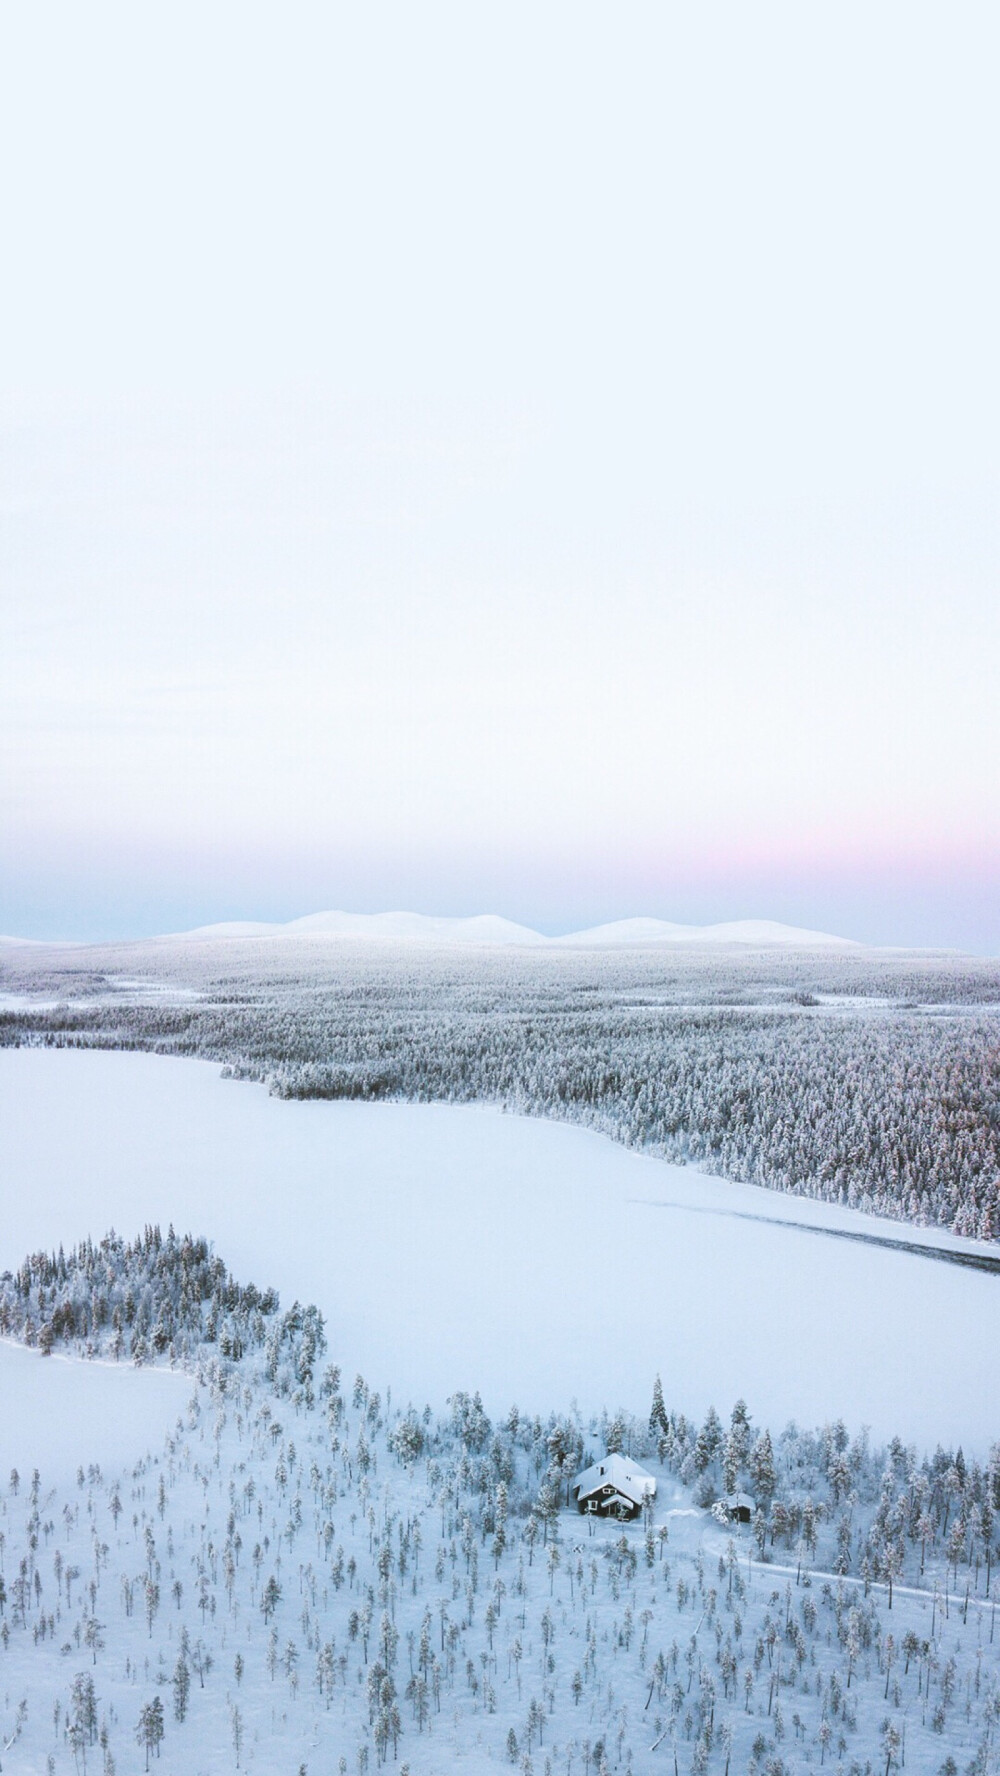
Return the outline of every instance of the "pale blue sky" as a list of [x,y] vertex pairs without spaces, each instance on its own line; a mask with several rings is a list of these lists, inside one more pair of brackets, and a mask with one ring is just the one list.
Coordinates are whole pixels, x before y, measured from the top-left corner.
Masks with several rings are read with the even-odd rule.
[[324,906],[501,912],[551,930],[639,912],[686,920],[768,915],[876,940],[1000,948],[998,662],[997,31],[992,8],[899,6],[63,6],[38,3],[5,10],[0,59],[3,393],[3,825],[0,928],[31,935],[137,933],[231,916],[289,917]]

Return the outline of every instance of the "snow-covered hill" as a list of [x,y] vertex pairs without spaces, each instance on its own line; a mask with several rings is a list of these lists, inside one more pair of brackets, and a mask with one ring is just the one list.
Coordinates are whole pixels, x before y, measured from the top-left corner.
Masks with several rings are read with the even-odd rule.
[[210,924],[175,936],[200,939],[307,936],[363,939],[418,940],[447,944],[613,947],[669,943],[803,947],[836,946],[858,947],[849,939],[764,919],[735,921],[703,926],[689,925],[653,918],[625,919],[556,937],[547,937],[536,930],[494,914],[465,917],[430,916],[411,912],[364,914],[329,911],[309,915],[284,923],[237,921]]
[[[21,948],[42,948],[48,940],[4,934],[0,936],[0,947]],[[59,948],[71,947],[72,940],[60,940]]]
[[537,931],[496,915],[485,914],[472,917],[438,917],[409,912],[364,914],[329,911],[304,916],[283,924],[246,921],[228,922],[210,925],[176,935],[187,938],[258,937],[322,937],[427,941],[440,943],[537,945],[546,941]]
[[702,926],[684,924],[652,918],[633,918],[613,922],[566,935],[554,941],[564,945],[608,946],[661,944],[665,943],[773,945],[808,948],[823,946],[844,946],[860,948],[852,940],[813,930],[795,927],[767,919],[732,921]]

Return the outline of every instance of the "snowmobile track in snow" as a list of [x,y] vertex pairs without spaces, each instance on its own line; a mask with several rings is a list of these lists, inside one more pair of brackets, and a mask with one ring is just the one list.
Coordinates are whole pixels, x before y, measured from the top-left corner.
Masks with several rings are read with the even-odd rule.
[[826,1226],[779,1217],[752,1214],[746,1211],[729,1210],[665,1200],[630,1198],[635,1205],[677,1210],[693,1214],[712,1215],[751,1222],[884,1248],[995,1274],[1000,1273],[1000,1253],[995,1257],[989,1254],[937,1246],[856,1230]]

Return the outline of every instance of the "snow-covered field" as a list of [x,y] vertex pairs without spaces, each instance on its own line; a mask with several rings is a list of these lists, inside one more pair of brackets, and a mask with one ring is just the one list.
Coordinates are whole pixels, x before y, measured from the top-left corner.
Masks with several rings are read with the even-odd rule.
[[399,1398],[440,1402],[456,1388],[481,1389],[490,1410],[617,1406],[643,1412],[657,1369],[673,1403],[694,1415],[744,1395],[757,1421],[780,1427],[790,1416],[811,1425],[835,1416],[930,1447],[940,1440],[983,1452],[997,1435],[995,1368],[1000,1339],[1000,1277],[782,1224],[805,1221],[974,1251],[973,1244],[707,1177],[632,1153],[578,1128],[457,1106],[280,1101],[255,1085],[225,1081],[207,1064],[127,1053],[26,1049],[0,1052],[1,1267],[15,1266],[26,1251],[159,1222],[212,1237],[237,1277],[278,1287],[284,1302],[315,1300],[327,1316],[332,1354]]

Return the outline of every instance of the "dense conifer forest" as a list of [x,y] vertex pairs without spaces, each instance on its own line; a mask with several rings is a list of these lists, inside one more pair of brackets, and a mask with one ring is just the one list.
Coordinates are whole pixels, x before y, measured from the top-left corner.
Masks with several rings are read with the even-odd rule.
[[128,1243],[112,1232],[97,1243],[86,1240],[68,1252],[30,1254],[15,1273],[0,1274],[0,1335],[11,1335],[49,1355],[55,1346],[79,1343],[88,1357],[105,1350],[118,1360],[126,1354],[138,1363],[166,1354],[173,1362],[194,1355],[203,1344],[216,1345],[224,1355],[236,1357],[264,1343],[268,1322],[277,1312],[277,1294],[238,1285],[204,1239],[177,1238],[172,1227],[164,1237],[158,1228],[148,1227],[140,1238]]

